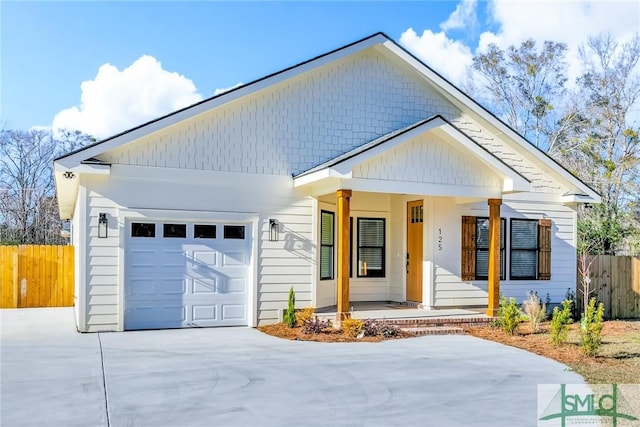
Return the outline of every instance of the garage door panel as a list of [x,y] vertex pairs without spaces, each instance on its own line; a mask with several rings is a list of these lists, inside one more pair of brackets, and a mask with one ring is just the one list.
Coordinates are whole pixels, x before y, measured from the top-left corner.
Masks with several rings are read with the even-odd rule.
[[194,305],[192,308],[192,318],[194,322],[213,321],[217,320],[217,305]]
[[223,254],[223,259],[222,266],[242,266],[247,265],[247,253],[228,251]]
[[222,320],[238,320],[246,318],[246,306],[238,304],[222,304]]
[[224,290],[227,293],[240,293],[244,294],[247,290],[247,280],[244,278],[231,278],[226,280]]
[[132,324],[136,324],[141,323],[146,325],[159,324],[172,325],[169,327],[179,327],[187,320],[185,307],[178,303],[177,304],[147,305],[133,305],[128,311],[129,317]]
[[156,250],[132,249],[128,251],[128,256],[127,260],[129,264],[132,268],[143,267],[155,266],[156,262]]
[[171,298],[176,296],[181,297],[186,294],[187,290],[186,282],[189,281],[182,277],[177,277],[173,278],[164,278],[156,282],[159,282],[159,286],[156,293],[160,298],[165,297]]
[[209,250],[208,251],[204,250],[193,250],[193,260],[195,265],[199,265],[209,267],[213,266],[217,266],[218,258],[218,252]]
[[[216,238],[194,238],[193,222],[186,222],[186,238],[166,238],[158,234],[154,237],[127,237],[125,251],[125,329],[143,329],[247,325],[247,306],[249,286],[250,236],[246,232],[243,238],[225,238],[219,234]],[[162,229],[164,222],[148,220],[155,223],[157,229]],[[251,229],[242,225],[246,231]]]
[[148,299],[155,294],[155,280],[151,278],[145,279],[130,279],[126,288],[126,295],[132,297],[145,297],[143,298]]
[[194,279],[192,282],[192,294],[196,295],[201,294],[199,295],[206,294],[217,294],[217,279]]
[[185,268],[187,264],[187,254],[182,250],[162,250],[161,253],[162,267],[180,267]]

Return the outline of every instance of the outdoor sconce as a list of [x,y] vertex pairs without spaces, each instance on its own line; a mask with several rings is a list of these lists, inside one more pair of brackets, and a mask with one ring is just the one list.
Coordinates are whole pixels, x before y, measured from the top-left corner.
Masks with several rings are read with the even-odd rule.
[[106,213],[99,213],[98,226],[98,237],[101,238],[107,238],[108,221],[106,215]]
[[279,240],[279,224],[277,220],[275,219],[269,219],[269,241],[276,242]]
[[75,174],[73,172],[69,171],[65,171],[63,174],[63,177],[66,179],[71,179],[75,178]]

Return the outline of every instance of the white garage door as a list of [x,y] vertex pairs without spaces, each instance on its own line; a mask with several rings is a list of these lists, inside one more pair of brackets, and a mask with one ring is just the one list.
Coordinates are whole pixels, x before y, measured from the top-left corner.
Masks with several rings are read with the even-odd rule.
[[247,325],[247,306],[249,287],[251,240],[249,224],[135,220],[127,223],[127,237],[125,249],[125,303],[124,326],[126,330],[143,329]]

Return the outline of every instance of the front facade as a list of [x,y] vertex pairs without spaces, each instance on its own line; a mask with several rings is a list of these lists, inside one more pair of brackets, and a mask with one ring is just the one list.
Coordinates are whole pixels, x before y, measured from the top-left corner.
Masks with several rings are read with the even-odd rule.
[[494,306],[497,292],[523,300],[531,289],[557,303],[576,282],[576,205],[600,201],[597,194],[384,35],[378,34],[164,117],[55,160],[55,174],[61,217],[72,221],[72,243],[76,249],[76,312],[79,331],[93,331],[202,326],[256,325],[276,322],[293,286],[298,307],[338,305],[338,312],[347,312],[351,301],[412,301],[426,308]]

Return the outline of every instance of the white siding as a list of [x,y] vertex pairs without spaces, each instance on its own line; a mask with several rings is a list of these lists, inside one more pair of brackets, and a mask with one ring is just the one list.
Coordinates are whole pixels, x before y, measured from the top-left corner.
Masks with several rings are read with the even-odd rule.
[[99,156],[103,160],[111,163],[178,168],[285,175],[302,172],[373,139],[436,114],[441,114],[448,118],[454,118],[459,112],[415,75],[406,73],[372,49],[349,58],[319,68],[197,117],[186,122]]
[[[311,306],[312,272],[314,267],[315,245],[312,241],[312,199],[295,195],[289,177],[263,176],[237,176],[208,172],[190,172],[185,177],[185,171],[156,168],[143,168],[115,165],[108,180],[88,180],[87,226],[86,233],[88,243],[86,296],[87,302],[87,331],[117,330],[120,311],[121,290],[120,239],[119,232],[125,219],[118,217],[121,209],[147,209],[188,211],[193,218],[213,212],[256,212],[259,216],[259,229],[256,237],[258,258],[256,263],[258,290],[256,309],[259,323],[278,320],[278,309],[285,308],[289,289],[292,285],[296,293],[297,307]],[[97,220],[100,212],[107,213],[109,224],[108,239],[97,238]],[[280,224],[280,238],[278,242],[269,242],[268,218],[276,218]]]
[[[509,218],[552,219],[552,242],[551,281],[527,280],[509,280],[508,248],[510,244],[507,240],[507,280],[501,281],[501,293],[509,297],[514,296],[522,303],[530,290],[536,291],[543,300],[548,292],[553,303],[563,300],[568,288],[575,289],[576,277],[575,267],[576,263],[576,255],[574,241],[574,211],[558,203],[550,202],[540,202],[536,203],[517,201],[513,197],[503,200],[500,216],[507,219],[507,239],[509,234]],[[461,282],[460,278],[461,260],[461,219],[462,215],[481,216],[488,216],[488,207],[486,202],[469,205],[456,205],[454,199],[436,198],[435,209],[432,227],[435,231],[433,238],[437,239],[438,230],[442,229],[443,243],[442,250],[435,249],[434,254],[435,271],[434,284],[434,306],[442,306],[487,305],[487,286],[486,281]]]
[[465,134],[470,137],[477,143],[496,156],[531,182],[531,191],[543,193],[553,193],[557,194],[566,192],[568,190],[560,186],[555,180],[545,173],[529,159],[524,157],[502,139],[491,134],[488,130],[466,115],[462,115],[457,118],[453,119],[452,123]]
[[357,166],[353,170],[353,177],[396,181],[443,184],[455,186],[497,188],[501,188],[501,179],[493,173],[476,158],[455,148],[449,143],[432,134],[426,134],[390,150],[384,154]]

